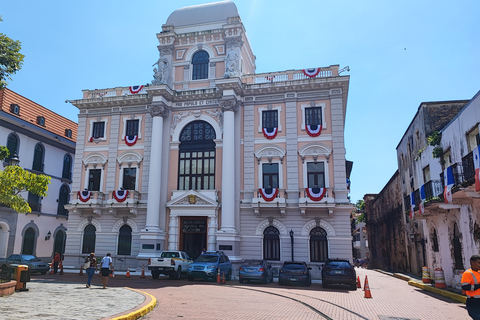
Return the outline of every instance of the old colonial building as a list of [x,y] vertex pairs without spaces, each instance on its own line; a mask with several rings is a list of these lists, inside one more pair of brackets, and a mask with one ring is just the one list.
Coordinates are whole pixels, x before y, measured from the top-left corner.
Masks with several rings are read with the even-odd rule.
[[153,82],[143,86],[130,86],[83,91],[83,98],[70,102],[79,109],[79,132],[71,200],[65,266],[79,266],[83,256],[92,251],[102,254],[111,252],[119,269],[138,267],[167,248],[185,250],[193,257],[198,256],[202,249],[224,251],[234,263],[246,258],[264,258],[276,264],[292,259],[307,261],[317,274],[321,263],[330,257],[352,259],[352,241],[349,218],[353,207],[348,198],[344,132],[349,76],[340,75],[339,66],[255,74],[256,60],[235,5],[231,0],[182,8],[172,13],[157,35],[159,58],[154,64]]
[[[26,98],[6,88],[0,91],[0,145],[6,146],[10,152],[9,158],[18,157],[20,166],[25,169],[36,174],[45,174],[51,178],[47,196],[41,197],[25,192],[21,194],[28,202],[32,210],[30,214],[19,214],[8,208],[0,205],[0,257],[5,257],[14,253],[33,254],[49,262],[55,251],[64,252],[68,212],[64,206],[69,203],[69,195],[71,191],[72,176],[77,128],[77,124]],[[9,165],[9,159],[2,159],[3,166]]]

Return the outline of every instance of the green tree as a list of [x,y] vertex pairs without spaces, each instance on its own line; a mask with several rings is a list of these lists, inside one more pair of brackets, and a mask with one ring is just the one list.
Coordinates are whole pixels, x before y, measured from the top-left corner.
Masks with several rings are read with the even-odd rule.
[[[28,213],[32,211],[28,203],[20,194],[22,192],[27,191],[40,196],[47,196],[48,186],[50,182],[50,177],[43,175],[37,175],[27,171],[18,166],[6,166],[4,170],[0,172],[0,203],[5,205],[20,213]],[[7,148],[3,146],[0,146],[0,159],[4,159],[9,156],[9,152]]]
[[355,205],[355,209],[357,213],[360,213],[358,217],[357,218],[357,222],[365,222],[365,204],[364,200],[358,200],[356,204]]
[[[21,47],[21,42],[12,39],[8,37],[4,34],[0,32],[0,90],[7,86],[8,82],[5,80],[12,80],[11,76],[21,69],[24,59],[24,55],[20,53]],[[3,21],[0,15],[0,22]]]

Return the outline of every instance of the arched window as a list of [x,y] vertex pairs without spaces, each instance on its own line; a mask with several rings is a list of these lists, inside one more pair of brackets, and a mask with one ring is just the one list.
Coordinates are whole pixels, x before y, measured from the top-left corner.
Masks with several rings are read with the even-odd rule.
[[18,137],[16,134],[10,133],[7,140],[7,149],[9,150],[10,154],[8,158],[6,159],[7,161],[9,157],[10,158],[14,156],[14,154],[17,154],[18,157]]
[[43,146],[39,143],[37,143],[35,147],[34,153],[34,157],[33,162],[32,169],[41,172],[43,172],[43,166],[44,150]]
[[65,154],[63,162],[62,178],[66,179],[71,180],[71,169],[72,159],[70,155],[69,154]]
[[66,235],[64,231],[60,230],[58,230],[55,235],[54,240],[54,252],[59,252],[62,257],[63,257],[65,251],[65,247]]
[[131,227],[127,225],[123,225],[120,229],[119,231],[118,246],[117,254],[120,255],[131,255],[132,232],[132,231]]
[[180,144],[178,180],[178,190],[211,190],[215,188],[214,182],[215,178],[215,131],[211,125],[204,121],[195,121],[188,124],[182,131],[180,137],[181,144]]
[[310,232],[310,262],[322,262],[328,260],[328,247],[327,232],[323,228],[319,227],[314,227]]
[[263,242],[264,260],[273,260],[280,261],[280,241],[279,236],[280,232],[276,227],[270,226],[265,229],[263,234],[264,234]]
[[23,254],[34,254],[35,236],[35,232],[34,228],[30,227],[25,231],[23,242],[22,251]]
[[66,216],[68,215],[68,210],[63,207],[67,204],[68,204],[69,200],[69,189],[66,185],[62,185],[60,188],[59,194],[57,211],[57,215],[61,215]]
[[92,225],[90,224],[86,226],[84,230],[83,241],[82,253],[84,253],[88,254],[95,251],[96,233],[96,228]]
[[206,51],[199,51],[193,55],[192,59],[193,71],[193,75],[192,79],[194,80],[201,79],[208,79],[209,56]]

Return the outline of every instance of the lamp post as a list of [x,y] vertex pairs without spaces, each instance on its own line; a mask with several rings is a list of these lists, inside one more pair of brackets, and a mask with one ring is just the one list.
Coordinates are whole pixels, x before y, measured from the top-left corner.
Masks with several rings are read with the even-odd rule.
[[291,230],[289,234],[290,234],[291,244],[291,260],[294,261],[294,234],[293,230]]
[[8,165],[13,166],[18,166],[20,161],[16,153],[17,152],[15,152],[12,157],[8,159]]

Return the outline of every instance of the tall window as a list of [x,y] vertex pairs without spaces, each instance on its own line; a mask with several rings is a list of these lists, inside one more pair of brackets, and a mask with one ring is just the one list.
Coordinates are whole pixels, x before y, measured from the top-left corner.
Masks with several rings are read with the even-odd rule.
[[322,227],[316,227],[311,230],[310,235],[310,262],[322,262],[328,260],[328,246],[327,233]]
[[25,231],[23,242],[22,251],[23,254],[34,254],[35,240],[36,233],[35,232],[34,228],[30,227]]
[[319,162],[315,163],[307,163],[307,171],[308,187],[311,188],[317,187],[318,188],[324,188],[325,186],[325,176],[324,163],[322,162]]
[[14,156],[14,154],[17,154],[18,156],[18,138],[16,134],[10,133],[12,134],[9,134],[7,142],[7,147],[8,149],[10,154],[9,157],[10,158]]
[[118,246],[117,254],[120,255],[131,255],[132,232],[132,231],[131,227],[127,225],[123,225],[120,229],[119,231]]
[[321,125],[322,123],[322,108],[320,107],[311,107],[305,109],[305,117],[306,125]]
[[94,122],[93,125],[92,136],[94,139],[103,138],[104,136],[105,122]]
[[101,173],[102,170],[100,169],[90,169],[89,171],[88,190],[91,191],[100,191]]
[[269,260],[273,260],[280,261],[280,243],[279,234],[280,234],[278,229],[272,226],[265,228],[263,235],[264,235],[263,242],[264,259]]
[[66,154],[64,157],[63,163],[62,178],[66,179],[71,180],[71,169],[72,159],[70,155]]
[[439,252],[438,236],[437,233],[436,229],[433,229],[432,240],[432,250],[435,252]]
[[95,251],[96,233],[96,228],[92,225],[90,224],[85,227],[83,236],[83,240],[82,253],[86,253],[88,254]]
[[37,143],[34,150],[34,157],[33,162],[32,169],[38,171],[43,172],[43,166],[44,150],[43,146],[39,143]]
[[262,165],[263,183],[263,188],[267,189],[270,188],[279,188],[279,165],[276,163],[270,163],[272,164],[267,163]]
[[215,188],[214,179],[215,181],[215,145],[214,140],[216,136],[213,127],[205,121],[195,121],[188,124],[181,133],[180,138],[181,143],[180,146],[178,179],[178,190],[210,190]]
[[126,123],[126,128],[125,135],[128,136],[133,136],[138,135],[139,127],[139,120],[137,119],[133,120],[127,120]]
[[136,168],[124,168],[123,171],[123,184],[122,186],[124,190],[135,190],[136,184]]
[[62,185],[60,188],[59,194],[57,211],[57,215],[67,216],[68,214],[68,210],[63,207],[67,204],[68,204],[69,200],[69,189],[66,185]]
[[273,128],[278,127],[278,110],[269,110],[267,111],[263,111],[262,114],[262,128]]
[[41,210],[40,196],[37,195],[30,192],[28,194],[28,203],[31,208],[32,211],[35,211],[40,212]]
[[201,79],[208,79],[209,56],[206,51],[198,51],[198,52],[194,54],[192,59],[193,69],[193,75],[192,79],[194,80]]

